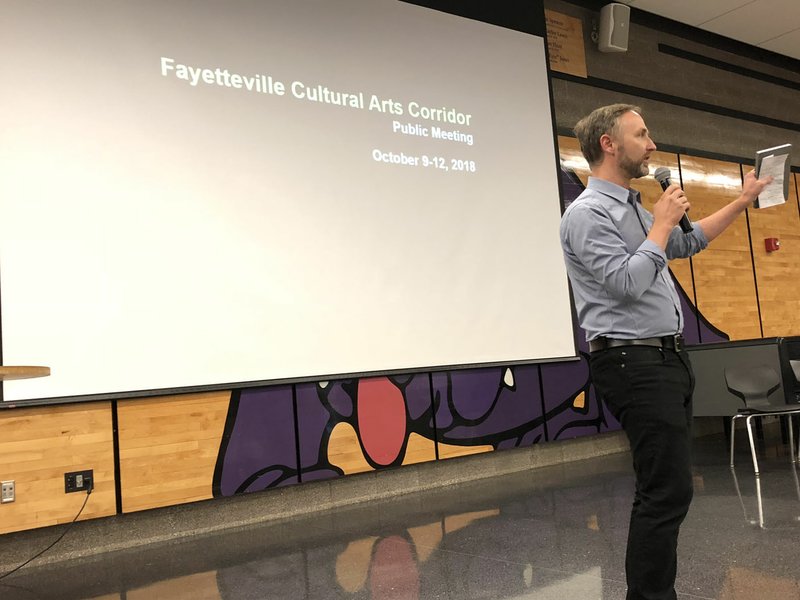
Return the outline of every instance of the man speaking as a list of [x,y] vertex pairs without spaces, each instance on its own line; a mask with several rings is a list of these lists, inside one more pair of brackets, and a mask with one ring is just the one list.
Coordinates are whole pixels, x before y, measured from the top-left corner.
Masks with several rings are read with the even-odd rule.
[[741,195],[713,214],[694,223],[686,234],[677,225],[690,207],[684,191],[675,183],[668,186],[650,213],[639,204],[639,193],[630,187],[631,180],[649,175],[649,158],[656,148],[637,106],[616,104],[596,109],[577,124],[574,130],[591,171],[586,190],[566,209],[561,222],[560,237],[580,323],[589,341],[591,377],[596,390],[626,432],[631,446],[636,483],[626,554],[627,600],[675,600],[678,532],[693,496],[690,456],[693,376],[681,336],[683,321],[679,299],[666,264],[669,259],[694,255],[727,228],[752,203],[770,180],[758,180],[752,171],[745,178]]

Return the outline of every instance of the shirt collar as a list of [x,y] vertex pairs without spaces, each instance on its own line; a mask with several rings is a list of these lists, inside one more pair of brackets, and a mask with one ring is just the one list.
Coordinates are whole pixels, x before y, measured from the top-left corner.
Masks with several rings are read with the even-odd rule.
[[638,192],[632,189],[630,190],[609,181],[600,178],[589,176],[587,187],[611,197],[622,203],[629,203],[629,200],[631,193],[638,198]]

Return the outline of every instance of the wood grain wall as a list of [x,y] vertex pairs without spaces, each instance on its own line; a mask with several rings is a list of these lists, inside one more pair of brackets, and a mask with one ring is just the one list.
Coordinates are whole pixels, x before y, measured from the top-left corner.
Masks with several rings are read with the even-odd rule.
[[94,473],[94,490],[88,499],[80,520],[112,515],[116,513],[111,406],[109,402],[0,410],[0,480],[14,480],[16,488],[16,502],[0,504],[0,534],[70,522],[78,513],[86,498],[85,492],[64,493],[64,474],[73,471],[93,469]]
[[585,187],[587,185],[590,172],[589,166],[581,152],[579,143],[576,138],[564,136],[559,136],[558,139],[559,152],[562,165],[577,175]]
[[[765,209],[751,209],[749,213],[752,247],[764,337],[800,335],[800,245],[800,211],[798,207],[797,190],[793,176],[789,201],[782,205]],[[767,252],[764,243],[765,238],[778,238],[780,242],[780,250],[775,252]]]
[[[714,326],[728,334],[731,340],[759,338],[761,333],[752,257],[750,249],[750,237],[746,215],[740,215],[706,250],[693,257],[695,292],[698,309]],[[741,192],[741,170],[739,164],[681,155],[681,168],[684,188],[692,206],[691,211],[693,220],[698,220],[718,210],[736,198]]]
[[208,499],[212,498],[213,474],[221,442],[231,394],[225,391],[206,393],[120,401],[118,407],[120,482],[123,513]]

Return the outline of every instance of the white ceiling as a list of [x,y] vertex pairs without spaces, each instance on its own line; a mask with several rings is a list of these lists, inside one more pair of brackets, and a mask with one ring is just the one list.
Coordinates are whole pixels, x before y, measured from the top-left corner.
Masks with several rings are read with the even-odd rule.
[[800,60],[800,0],[618,0],[623,3],[639,9],[778,53]]

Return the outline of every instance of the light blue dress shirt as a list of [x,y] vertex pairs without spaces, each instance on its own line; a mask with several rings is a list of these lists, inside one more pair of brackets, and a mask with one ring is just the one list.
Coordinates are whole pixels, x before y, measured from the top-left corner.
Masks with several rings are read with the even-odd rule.
[[638,339],[682,333],[683,321],[679,298],[667,266],[668,259],[691,256],[708,246],[708,241],[701,227],[695,222],[693,232],[685,235],[677,225],[670,235],[665,253],[656,243],[646,239],[654,220],[654,216],[640,205],[638,193],[602,179],[590,177],[587,188],[565,211],[560,225],[560,238],[580,324],[586,332],[587,341],[602,336],[620,339]]

